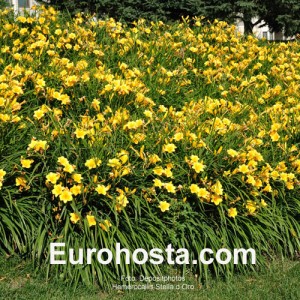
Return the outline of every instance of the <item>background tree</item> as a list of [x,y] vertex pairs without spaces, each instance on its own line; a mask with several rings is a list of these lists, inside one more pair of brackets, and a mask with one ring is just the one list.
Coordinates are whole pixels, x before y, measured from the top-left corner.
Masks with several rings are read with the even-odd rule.
[[89,0],[82,1],[70,0],[37,0],[41,3],[54,6],[57,10],[68,10],[72,15],[78,12],[87,12],[98,15],[99,17],[108,16],[128,22],[131,22],[139,18],[144,18],[150,20],[162,20],[164,21],[181,19],[181,16],[204,16],[207,20],[212,21],[218,19],[233,23],[238,19],[243,21],[246,34],[252,33],[254,26],[260,24],[269,26],[271,30],[276,32],[284,30],[286,36],[291,36],[300,32],[300,0],[240,0],[236,1],[232,0],[179,0],[175,1],[167,0]]
[[260,0],[260,5],[264,4],[266,8],[265,12],[263,16],[263,20],[269,27],[272,31],[277,32],[283,30],[286,36],[292,36],[300,32],[300,0],[284,0],[286,1],[278,0]]
[[192,15],[196,15],[192,12],[197,8],[192,6],[192,4],[188,4],[186,0],[171,1],[169,0],[165,1],[161,0],[148,0],[144,1],[138,0],[88,0],[84,1],[68,0],[38,0],[41,4],[54,6],[57,10],[67,10],[72,16],[78,12],[88,12],[91,14],[95,14],[101,17],[106,15],[116,19],[120,19],[127,22],[131,22],[139,18],[144,18],[150,20],[163,20],[163,21],[180,19],[181,16]]
[[8,2],[5,0],[0,0],[0,8],[10,7],[8,6],[10,6]]
[[[268,25],[271,31],[275,32],[284,31],[286,36],[291,36],[300,32],[300,0],[248,0],[234,1],[230,0],[226,1],[218,0],[214,0],[210,1],[198,1],[203,7],[199,6],[198,13],[202,11],[204,16],[211,20],[215,18],[233,23],[237,18],[243,21],[246,34],[252,33],[255,25],[261,24],[260,26]],[[196,0],[192,0],[189,2],[197,2]]]
[[261,20],[253,23],[253,18],[262,15],[266,8],[262,5],[258,5],[257,1],[237,1],[229,0],[225,1],[221,0],[210,0],[212,1],[204,0],[188,0],[187,3],[192,3],[197,9],[196,14],[205,16],[210,21],[217,19],[226,21],[230,23],[234,23],[238,18],[244,22],[245,34],[252,33],[253,27],[258,24]]

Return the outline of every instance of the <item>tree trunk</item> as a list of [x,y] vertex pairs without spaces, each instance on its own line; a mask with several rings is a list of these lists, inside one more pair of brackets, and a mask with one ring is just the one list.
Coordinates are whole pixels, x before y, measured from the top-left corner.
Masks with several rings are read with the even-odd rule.
[[253,28],[254,26],[252,22],[252,17],[250,15],[244,14],[243,18],[244,28],[244,34],[252,34],[253,32]]

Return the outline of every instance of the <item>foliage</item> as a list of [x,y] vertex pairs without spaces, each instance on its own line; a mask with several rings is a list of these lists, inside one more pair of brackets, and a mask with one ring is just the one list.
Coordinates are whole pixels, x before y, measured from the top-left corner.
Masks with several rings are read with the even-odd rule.
[[50,5],[59,10],[66,10],[73,15],[79,12],[87,12],[91,14],[95,14],[100,17],[108,16],[130,22],[138,20],[136,19],[144,18],[150,20],[161,20],[165,21],[170,20],[176,20],[183,15],[192,15],[194,10],[196,9],[196,3],[188,4],[184,0],[176,1],[172,1],[150,0],[146,1],[134,0],[125,0],[121,1],[117,0],[110,1],[106,0],[78,1],[69,0],[65,1],[46,1],[40,0],[39,2],[46,5]]
[[8,6],[8,4],[6,0],[0,0],[0,8],[4,8]]
[[271,30],[275,32],[285,31],[284,32],[286,36],[292,36],[300,32],[300,21],[299,17],[300,13],[300,5],[298,0],[289,0],[281,1],[283,0],[265,1],[266,0],[259,1],[247,0],[231,1],[233,0],[223,1],[216,0],[210,1],[202,1],[192,0],[187,3],[193,3],[198,2],[197,11],[194,15],[202,15],[211,20],[217,19],[229,22],[235,22],[235,20],[239,19],[244,22],[245,34],[252,33],[252,32],[255,25],[263,26],[268,25]]
[[274,32],[278,32],[284,29],[284,34],[287,36],[292,36],[300,32],[300,5],[299,1],[295,0],[291,0],[283,1],[276,0],[274,1],[260,1],[266,5],[266,9],[264,14],[263,19]]
[[[194,19],[194,26],[183,23],[169,24],[139,20],[131,28],[112,19],[96,21],[80,14],[73,19],[50,8],[40,8],[37,14],[13,17],[7,10],[1,11],[0,26],[1,63],[0,87],[0,248],[2,252],[20,254],[32,258],[37,266],[46,262],[48,276],[56,275],[71,283],[98,283],[105,288],[120,280],[120,275],[160,274],[165,266],[128,264],[123,259],[120,264],[101,265],[95,261],[86,266],[62,265],[49,266],[49,244],[54,241],[66,243],[66,248],[105,248],[114,249],[117,242],[130,250],[158,248],[163,249],[171,243],[175,249],[182,247],[189,249],[192,259],[198,259],[199,250],[208,247],[213,249],[256,248],[259,268],[264,265],[266,257],[278,254],[292,257],[299,248],[300,224],[299,182],[300,164],[298,122],[300,118],[299,93],[299,43],[264,44],[251,36],[244,38],[237,34],[234,27],[220,21],[204,26],[199,18]],[[205,265],[199,264],[182,266],[182,272],[191,269],[202,281],[211,275],[228,276],[255,268],[251,265]]]
[[232,23],[239,19],[243,21],[246,34],[252,33],[254,26],[259,24],[268,25],[272,31],[278,32],[283,30],[286,36],[292,36],[300,32],[300,5],[298,0],[287,0],[263,1],[243,0],[235,1],[229,0],[225,1],[215,0],[211,1],[201,0],[186,0],[170,1],[150,0],[146,1],[134,0],[116,0],[112,1],[104,0],[77,1],[71,0],[60,1],[54,0],[48,1],[40,0],[39,2],[47,5],[51,5],[59,10],[67,10],[73,15],[79,12],[87,12],[91,14],[95,14],[99,17],[108,16],[128,22],[132,22],[142,18],[149,20],[160,20],[164,21],[173,20],[179,20],[183,17],[188,17],[203,16],[207,20],[212,22],[216,19],[223,20]]

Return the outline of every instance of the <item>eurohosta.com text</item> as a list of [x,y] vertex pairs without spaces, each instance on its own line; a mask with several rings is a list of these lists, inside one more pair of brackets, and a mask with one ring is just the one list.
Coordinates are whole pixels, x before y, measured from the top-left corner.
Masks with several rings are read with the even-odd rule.
[[92,264],[92,260],[97,260],[101,264],[106,265],[111,263],[120,264],[124,259],[126,264],[130,264],[132,263],[140,265],[144,264],[148,262],[157,265],[165,263],[172,265],[180,265],[197,264],[199,263],[207,265],[211,264],[215,261],[219,264],[225,265],[232,262],[235,264],[256,264],[256,251],[252,248],[246,249],[242,248],[230,250],[225,248],[222,248],[215,251],[209,248],[205,248],[200,251],[198,258],[191,260],[189,251],[185,248],[174,249],[170,243],[164,250],[159,248],[154,248],[149,251],[142,248],[135,249],[132,253],[126,248],[121,248],[120,243],[116,243],[115,249],[101,248],[102,249],[90,248],[84,249],[82,248],[76,249],[70,248],[67,252],[65,243],[50,243],[50,264],[67,264],[67,260],[71,264],[75,265]]

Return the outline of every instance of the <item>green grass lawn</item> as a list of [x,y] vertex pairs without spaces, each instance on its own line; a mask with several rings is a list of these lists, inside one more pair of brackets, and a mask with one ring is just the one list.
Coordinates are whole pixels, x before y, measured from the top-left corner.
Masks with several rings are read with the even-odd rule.
[[247,275],[235,275],[228,282],[212,280],[207,286],[203,287],[196,282],[193,278],[186,281],[187,284],[194,286],[194,290],[182,290],[176,291],[172,290],[136,291],[130,292],[114,291],[106,293],[95,287],[78,286],[76,290],[66,286],[59,281],[51,280],[46,283],[42,269],[36,274],[30,264],[15,258],[6,259],[2,257],[0,260],[0,299],[103,299],[161,299],[242,299],[300,299],[300,288],[299,284],[300,272],[300,262],[287,260],[271,262],[269,269],[256,274]]

